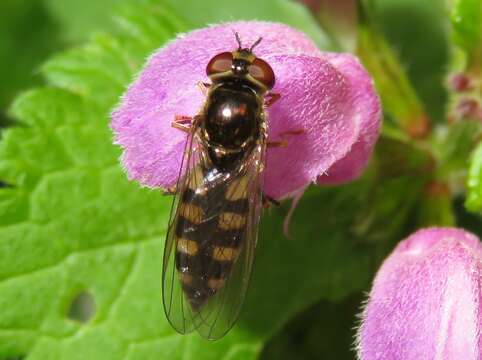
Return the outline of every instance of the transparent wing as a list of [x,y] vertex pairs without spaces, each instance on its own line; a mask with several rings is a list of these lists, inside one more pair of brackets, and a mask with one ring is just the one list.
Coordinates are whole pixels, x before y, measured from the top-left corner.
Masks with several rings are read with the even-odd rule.
[[185,302],[182,286],[176,266],[176,252],[177,246],[176,229],[179,218],[178,214],[179,210],[179,206],[182,195],[189,184],[192,170],[196,168],[197,163],[199,159],[198,153],[199,149],[195,138],[198,126],[196,121],[192,126],[190,132],[187,137],[175,192],[173,199],[168,226],[168,232],[166,238],[163,257],[162,288],[163,305],[167,319],[173,328],[180,333],[184,334],[190,332],[194,329],[189,304]]
[[240,166],[228,173],[217,172],[212,166],[202,147],[197,144],[195,137],[195,128],[186,142],[186,149],[178,183],[178,191],[174,198],[163,260],[163,301],[166,314],[172,326],[180,333],[186,333],[195,329],[206,339],[216,339],[222,337],[234,324],[239,314],[248,286],[252,269],[262,202],[261,186],[265,149],[265,136],[261,137],[254,149]]
[[[246,207],[236,200],[231,202],[222,202],[216,212],[217,216],[227,213],[239,214],[245,212],[246,216],[246,224],[237,234],[233,234],[230,244],[222,243],[225,248],[237,248],[238,254],[216,292],[208,300],[206,304],[193,313],[192,321],[199,334],[205,338],[213,340],[222,337],[230,330],[238,318],[248,287],[251,276],[257,239],[258,229],[262,206],[262,195],[261,190],[262,172],[264,164],[265,142],[263,137],[257,145],[246,162],[244,167],[236,174],[232,174],[225,184],[229,194],[235,198],[245,195],[248,201]],[[206,279],[215,279],[220,275],[219,262],[212,261],[207,266]],[[219,226],[210,239],[211,246],[209,248],[211,253],[217,253],[222,258],[223,254],[215,251],[218,239],[222,236]],[[232,217],[224,228],[236,227],[236,218]],[[228,252],[223,255],[229,258],[232,254]]]

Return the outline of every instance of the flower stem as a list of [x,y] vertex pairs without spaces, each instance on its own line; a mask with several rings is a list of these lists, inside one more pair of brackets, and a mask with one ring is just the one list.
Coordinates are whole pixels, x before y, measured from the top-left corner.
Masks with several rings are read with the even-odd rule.
[[452,198],[452,194],[448,185],[442,182],[433,181],[428,183],[425,187],[421,201],[420,208],[420,213],[418,218],[420,227],[435,226],[454,226],[456,222],[453,209]]
[[412,138],[417,139],[422,139],[427,137],[431,131],[431,123],[417,94],[397,56],[375,24],[372,19],[367,1],[362,0],[358,0],[359,10],[358,9],[359,19],[357,48],[356,52],[368,70],[374,78],[376,86],[381,96],[385,111],[389,113],[400,128]]
[[382,99],[384,110],[394,121],[398,128],[412,139],[425,139],[431,134],[431,122],[422,104],[397,55],[390,46],[374,21],[370,11],[373,7],[368,0],[298,0],[308,7],[322,28],[328,33],[336,47],[341,50],[354,52],[360,58],[364,65],[374,78],[377,89]]

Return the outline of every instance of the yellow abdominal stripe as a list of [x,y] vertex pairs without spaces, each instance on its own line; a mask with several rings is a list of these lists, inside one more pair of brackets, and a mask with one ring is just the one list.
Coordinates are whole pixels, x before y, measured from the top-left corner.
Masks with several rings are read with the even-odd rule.
[[225,283],[225,279],[218,279],[212,278],[208,280],[208,287],[214,290],[217,290],[221,288],[224,284]]
[[237,258],[239,251],[237,248],[229,247],[215,246],[214,245],[212,254],[212,258],[217,261],[233,261]]
[[246,176],[241,177],[241,178],[234,180],[230,183],[228,187],[225,195],[226,199],[230,201],[234,201],[246,198],[247,197],[248,179]]
[[196,255],[198,251],[198,243],[192,240],[181,238],[180,237],[177,241],[177,251],[192,256]]
[[192,275],[191,275],[187,273],[183,273],[181,272],[179,276],[180,276],[180,279],[183,284],[190,285],[192,283],[193,279]]
[[198,206],[192,204],[186,203],[181,203],[180,206],[179,213],[182,217],[195,224],[200,224],[202,221],[204,217],[204,213],[203,209]]
[[226,213],[221,213],[219,217],[219,221],[218,225],[220,229],[225,230],[234,230],[243,228],[246,222],[246,219],[244,215],[228,212],[224,212]]

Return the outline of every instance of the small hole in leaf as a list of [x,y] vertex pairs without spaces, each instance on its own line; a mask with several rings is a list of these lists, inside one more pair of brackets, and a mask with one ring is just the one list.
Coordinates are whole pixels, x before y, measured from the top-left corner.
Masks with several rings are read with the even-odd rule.
[[88,322],[95,314],[96,310],[96,306],[95,301],[93,296],[90,292],[86,291],[82,291],[73,298],[68,313],[68,317],[72,320],[84,323]]
[[5,182],[4,182],[0,180],[0,188],[13,188],[14,186]]

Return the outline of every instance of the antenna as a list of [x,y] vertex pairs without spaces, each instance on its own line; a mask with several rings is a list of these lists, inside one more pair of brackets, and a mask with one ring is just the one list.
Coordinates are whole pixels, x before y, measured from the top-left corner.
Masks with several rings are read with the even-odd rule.
[[261,42],[263,38],[261,37],[260,37],[254,42],[256,43],[253,43],[249,50],[251,51],[249,52],[253,51],[254,48]]
[[239,46],[238,49],[239,50],[243,49],[242,48],[242,45],[240,37],[238,33],[239,32],[234,32],[236,38],[236,42],[237,41]]

